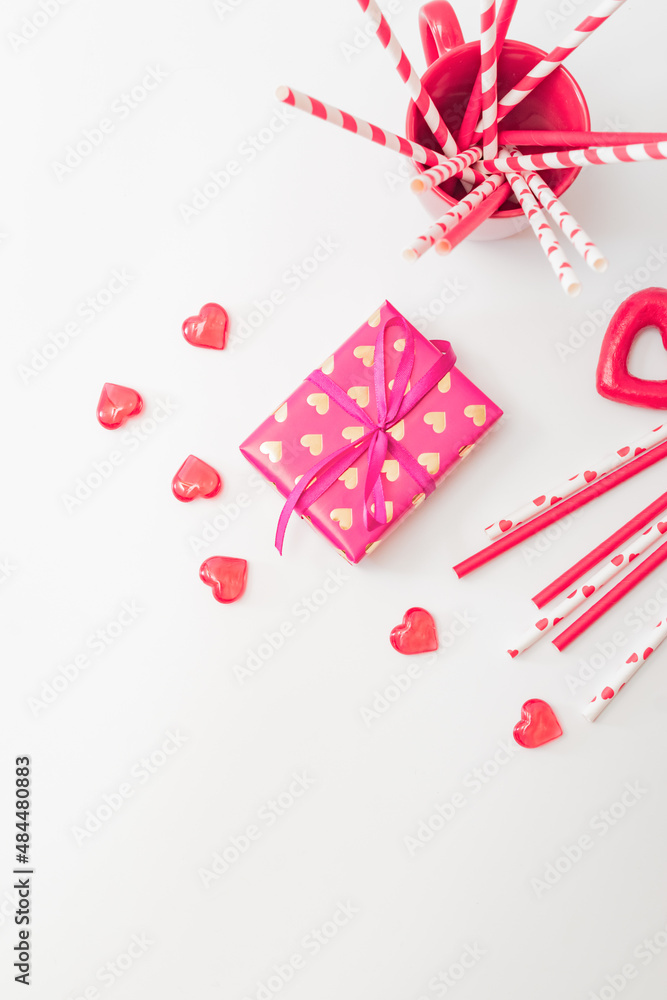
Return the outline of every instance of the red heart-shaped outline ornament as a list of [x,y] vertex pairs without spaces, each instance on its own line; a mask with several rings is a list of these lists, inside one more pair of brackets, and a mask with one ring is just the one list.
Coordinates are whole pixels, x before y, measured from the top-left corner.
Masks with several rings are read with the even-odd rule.
[[555,739],[562,735],[562,729],[554,712],[550,705],[541,699],[530,699],[523,704],[521,711],[521,721],[516,724],[513,731],[515,741],[521,746],[527,748],[535,748]]
[[660,332],[663,344],[667,351],[667,289],[652,286],[635,293],[625,300],[613,315],[603,339],[596,375],[596,385],[598,393],[606,398],[631,405],[659,409],[667,409],[667,380],[646,380],[630,374],[628,370],[628,358],[634,342],[643,329],[654,325]]
[[190,317],[183,322],[182,329],[186,341],[194,346],[219,350],[223,350],[226,345],[229,320],[227,312],[219,305],[215,303],[208,303],[201,308],[198,315]]
[[222,487],[222,481],[220,476],[214,468],[202,460],[193,455],[189,455],[176,473],[172,480],[172,492],[177,499],[183,502],[189,502],[198,497],[207,498],[215,497],[220,491]]
[[415,607],[409,609],[404,615],[402,624],[396,626],[391,630],[390,641],[394,649],[403,654],[411,655],[438,650],[438,637],[434,620],[430,613],[423,608]]
[[97,413],[97,419],[102,426],[108,429],[115,429],[121,426],[131,417],[140,413],[143,407],[143,400],[139,393],[134,389],[112,383],[105,383],[98,402]]
[[213,556],[204,561],[200,568],[200,579],[212,589],[213,595],[218,602],[226,604],[235,602],[242,596],[246,588],[248,565],[246,560],[241,558],[218,556]]

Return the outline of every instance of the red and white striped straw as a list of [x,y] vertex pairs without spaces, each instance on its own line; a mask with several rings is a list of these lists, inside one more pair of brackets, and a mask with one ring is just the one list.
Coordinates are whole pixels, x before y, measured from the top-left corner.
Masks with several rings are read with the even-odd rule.
[[631,462],[637,456],[667,441],[667,423],[655,428],[643,436],[605,456],[581,472],[520,506],[505,517],[486,528],[486,532],[491,539],[496,539],[509,533],[511,529],[531,520],[544,511],[584,489],[596,480],[600,479]]
[[480,0],[480,55],[482,111],[483,149],[485,159],[496,157],[498,150],[497,93],[496,21],[496,11],[495,0]]
[[661,521],[646,530],[628,546],[616,553],[593,575],[559,602],[552,610],[527,629],[512,648],[508,649],[510,656],[514,657],[523,652],[548,633],[567,616],[596,593],[639,556],[645,552],[667,533],[667,522]]
[[455,176],[460,175],[466,167],[478,161],[482,155],[482,150],[477,146],[461,153],[438,166],[429,168],[411,181],[411,191],[420,192],[432,188]]
[[395,67],[430,129],[440,144],[446,156],[455,156],[458,150],[455,140],[440,115],[437,109],[375,0],[358,0],[360,7],[368,15],[380,42],[393,60]]
[[435,165],[449,162],[448,158],[443,155],[379,127],[364,120],[298,91],[281,85],[276,91],[276,97],[282,102],[372,141],[427,165]]
[[524,175],[527,183],[542,205],[558,225],[589,266],[595,271],[600,272],[605,271],[609,263],[596,245],[585,232],[543,179],[536,172],[529,172]]
[[549,75],[561,65],[563,61],[615,12],[624,4],[627,0],[602,0],[590,16],[586,17],[563,41],[561,45],[556,47],[513,87],[511,91],[503,97],[498,106],[498,120],[502,119],[544,80]]
[[483,160],[483,166],[490,171],[520,171],[568,168],[588,165],[601,165],[667,159],[667,140],[655,143],[644,143],[570,150],[552,151],[541,154],[514,154],[504,153],[495,158]]
[[512,191],[508,183],[504,183],[480,202],[466,215],[448,228],[446,236],[438,240],[435,245],[436,253],[443,255],[448,254],[497,210],[501,207]]
[[[459,145],[464,148],[471,144],[472,136],[476,129],[482,106],[481,87],[481,67],[471,91],[470,98],[460,128],[458,137]],[[503,47],[518,0],[503,0],[498,13],[496,25],[496,47],[497,61],[501,56]]]
[[506,177],[519,201],[524,213],[565,293],[570,296],[576,296],[581,290],[581,286],[572,267],[563,251],[559,242],[550,226],[546,217],[522,176],[517,173],[509,172]]
[[542,147],[546,146],[551,148],[560,147],[573,149],[581,147],[621,145],[667,141],[667,132],[603,132],[581,131],[519,130],[500,130],[499,141],[501,145],[512,145],[521,146],[530,145]]
[[586,707],[582,714],[591,722],[595,721],[626,684],[637,672],[667,637],[667,617],[658,623],[645,637],[642,643],[637,645],[634,650],[622,665],[617,668],[612,678],[593,698]]
[[404,260],[414,261],[430,248],[447,233],[450,228],[467,215],[481,202],[494,192],[498,188],[506,182],[503,175],[497,174],[490,177],[475,188],[433,224],[407,248],[402,253]]

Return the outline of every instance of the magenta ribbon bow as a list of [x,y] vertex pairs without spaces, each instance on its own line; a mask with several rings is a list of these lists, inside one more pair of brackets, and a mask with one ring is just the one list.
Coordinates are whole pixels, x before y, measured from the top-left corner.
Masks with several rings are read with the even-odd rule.
[[[426,495],[432,493],[436,485],[435,481],[406,448],[388,434],[389,430],[409,413],[413,408],[454,366],[456,357],[450,344],[444,341],[431,341],[442,352],[441,356],[406,394],[406,389],[411,377],[415,359],[413,330],[402,317],[394,317],[381,326],[376,337],[373,372],[378,421],[373,420],[339,385],[317,368],[307,378],[348,414],[368,429],[363,437],[344,446],[313,465],[301,478],[287,498],[279,519],[275,542],[278,551],[282,554],[284,535],[289,518],[295,510],[306,510],[347,470],[358,455],[368,450],[368,465],[364,489],[364,524],[368,530],[371,524],[386,524],[387,520],[381,472],[387,454],[393,455]],[[385,332],[393,326],[399,326],[405,336],[405,344],[391,390],[387,395],[384,341]]]

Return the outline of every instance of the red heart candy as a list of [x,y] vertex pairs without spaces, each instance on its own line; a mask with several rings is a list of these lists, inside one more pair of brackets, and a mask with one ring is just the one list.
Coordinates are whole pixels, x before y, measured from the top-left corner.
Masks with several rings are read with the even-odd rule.
[[194,455],[189,455],[176,473],[172,480],[172,492],[177,499],[183,502],[189,502],[198,497],[210,498],[214,497],[220,492],[222,485],[221,477],[214,468]]
[[204,561],[200,568],[200,579],[210,587],[216,600],[225,604],[234,602],[242,596],[246,586],[248,565],[246,560],[232,557],[214,556]]
[[182,325],[183,335],[190,344],[200,347],[221,350],[225,348],[229,323],[228,313],[219,305],[215,303],[208,303],[202,307],[198,315],[186,319]]
[[521,721],[516,724],[513,731],[515,741],[520,745],[527,748],[535,748],[557,738],[562,735],[562,729],[550,705],[541,699],[531,699],[524,703],[521,710]]
[[628,370],[628,358],[635,339],[644,328],[655,325],[660,332],[663,344],[667,351],[667,289],[652,287],[636,292],[624,301],[613,316],[603,339],[596,375],[596,385],[598,393],[606,398],[633,405],[667,410],[667,380],[647,380],[631,375]]
[[402,624],[393,628],[390,635],[391,645],[400,653],[409,655],[438,650],[438,639],[434,619],[427,610],[418,607],[409,609],[404,615]]
[[607,700],[611,699],[614,695],[614,690],[610,687],[607,686],[602,690],[601,695],[602,699]]
[[590,597],[595,591],[595,586],[589,585],[585,585],[582,589],[582,593],[585,598]]
[[112,383],[105,383],[98,402],[97,419],[102,426],[108,429],[115,429],[121,426],[131,417],[141,412],[143,405],[142,397],[133,389]]
[[508,531],[512,526],[513,522],[510,520],[499,520],[499,527],[502,532]]

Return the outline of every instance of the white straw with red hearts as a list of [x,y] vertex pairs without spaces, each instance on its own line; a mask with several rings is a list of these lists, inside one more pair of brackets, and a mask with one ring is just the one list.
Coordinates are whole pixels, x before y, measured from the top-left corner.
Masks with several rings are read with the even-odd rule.
[[414,261],[443,238],[451,227],[465,217],[478,205],[487,198],[498,188],[505,183],[505,177],[499,173],[488,178],[476,187],[433,224],[408,247],[402,252],[405,260]]
[[625,465],[642,452],[649,450],[667,440],[667,423],[655,428],[630,444],[621,447],[581,472],[562,483],[557,487],[523,504],[504,518],[500,519],[485,529],[491,540],[506,534],[513,528],[532,519],[540,513],[583,489],[594,481]]
[[591,722],[595,721],[625,685],[637,672],[667,637],[667,617],[658,623],[645,637],[642,643],[638,645],[622,665],[618,667],[610,681],[596,694],[583,711],[583,715]]
[[558,603],[554,609],[524,632],[515,645],[507,650],[510,656],[515,657],[527,649],[549,632],[573,611],[602,589],[605,585],[664,536],[667,531],[667,521],[661,521],[647,529],[622,550],[614,554],[597,572]]

